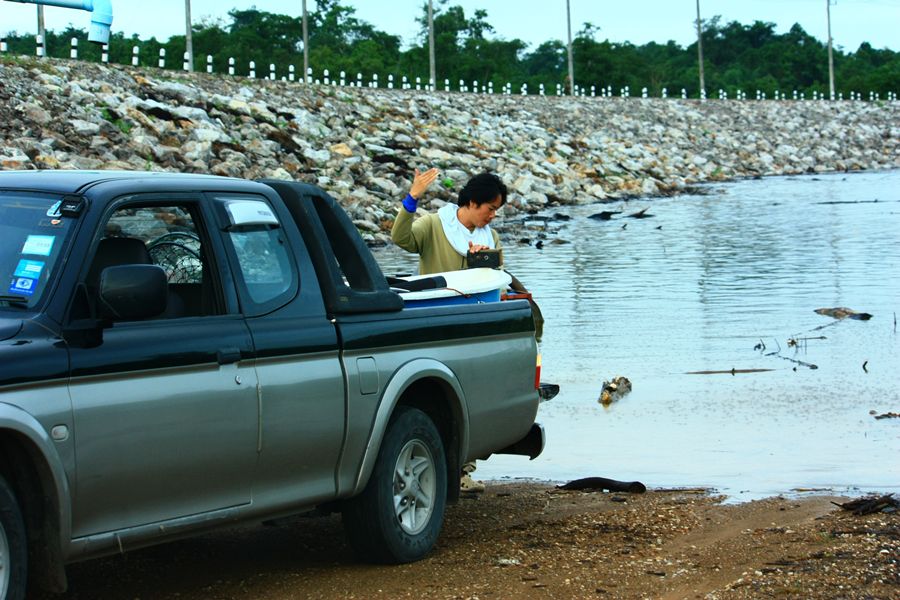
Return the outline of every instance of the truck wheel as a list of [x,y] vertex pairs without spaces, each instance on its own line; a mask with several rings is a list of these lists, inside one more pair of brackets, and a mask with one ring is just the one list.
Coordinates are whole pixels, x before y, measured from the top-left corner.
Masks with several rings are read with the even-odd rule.
[[19,506],[11,489],[4,478],[0,475],[0,599],[7,600],[22,600],[25,595],[27,561],[26,538],[24,523]]
[[345,502],[342,519],[351,545],[362,559],[378,563],[405,563],[421,559],[434,547],[442,525],[447,491],[446,464],[443,445],[439,433],[430,418],[420,410],[408,407],[398,407],[388,426],[370,479],[362,494]]

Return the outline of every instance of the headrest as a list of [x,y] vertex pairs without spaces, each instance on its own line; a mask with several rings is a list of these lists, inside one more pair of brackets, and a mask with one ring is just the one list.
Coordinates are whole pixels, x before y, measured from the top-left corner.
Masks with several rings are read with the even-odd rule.
[[99,283],[102,272],[106,267],[134,264],[153,264],[145,243],[137,238],[111,237],[102,239],[98,246],[97,252],[93,260],[88,277],[88,284],[96,287]]

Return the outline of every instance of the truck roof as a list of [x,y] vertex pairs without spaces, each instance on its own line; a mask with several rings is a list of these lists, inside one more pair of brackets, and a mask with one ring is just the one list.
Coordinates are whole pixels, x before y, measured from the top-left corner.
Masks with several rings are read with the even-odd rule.
[[0,171],[0,189],[37,190],[66,194],[76,194],[97,183],[127,180],[132,181],[143,179],[174,184],[183,187],[194,185],[201,187],[209,187],[211,183],[236,182],[248,183],[243,180],[210,175],[162,172],[138,171],[111,171],[95,170],[91,171],[69,170],[30,170],[26,171]]

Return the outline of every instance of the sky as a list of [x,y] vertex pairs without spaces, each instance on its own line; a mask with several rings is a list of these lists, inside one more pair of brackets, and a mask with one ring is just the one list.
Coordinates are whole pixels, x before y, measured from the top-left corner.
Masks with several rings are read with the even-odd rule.
[[[826,2],[831,2],[832,37],[836,46],[854,52],[864,40],[876,47],[900,51],[900,0],[700,0],[701,16],[704,20],[720,14],[723,22],[738,21],[745,25],[757,20],[776,23],[776,32],[784,33],[797,22],[810,34],[824,42],[827,38]],[[569,0],[573,35],[588,21],[600,29],[595,38],[640,45],[651,41],[665,43],[671,39],[684,47],[695,40],[696,0]],[[509,39],[518,38],[530,44],[529,50],[550,39],[567,40],[566,0],[450,0],[448,6],[461,5],[469,17],[479,8],[487,10],[487,20],[495,29],[494,36]],[[158,0],[151,2],[112,0],[114,11],[113,31],[165,40],[172,35],[184,34],[184,0]],[[400,36],[406,46],[415,41],[419,27],[415,20],[421,13],[424,0],[342,0],[341,4],[356,9],[355,16],[388,33]],[[263,11],[301,16],[303,0],[257,0],[249,2],[222,0],[191,0],[191,11],[194,22],[204,18],[225,19],[230,8],[256,8]],[[36,5],[0,0],[0,33],[14,32],[36,32]],[[46,28],[61,30],[71,23],[77,28],[88,29],[89,15],[84,11],[48,6],[44,8]],[[308,11],[314,8],[316,0],[307,0]]]

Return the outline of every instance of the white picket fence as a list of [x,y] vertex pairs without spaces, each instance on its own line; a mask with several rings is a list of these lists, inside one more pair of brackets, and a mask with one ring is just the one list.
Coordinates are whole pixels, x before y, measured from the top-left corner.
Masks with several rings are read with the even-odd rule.
[[[279,77],[274,64],[270,63],[266,79],[330,86],[379,88],[408,90],[443,91],[448,92],[514,95],[529,95],[528,85],[524,83],[515,89],[512,83],[507,83],[495,91],[493,82],[481,83],[474,81],[469,83],[459,79],[455,91],[449,79],[444,79],[441,88],[431,79],[424,83],[420,77],[411,79],[404,75],[395,80],[394,74],[388,74],[385,86],[380,86],[378,74],[373,74],[368,80],[359,72],[354,78],[341,70],[336,78],[327,69],[323,69],[320,77],[316,77],[312,67],[308,68],[305,78],[297,77],[294,65],[289,65],[287,74]],[[615,97],[613,86],[576,86],[573,96],[611,98]],[[776,89],[771,99],[801,101],[807,100],[805,93],[793,90],[790,94]],[[546,89],[544,84],[540,84],[536,93],[540,96],[568,96],[562,84],[556,83],[554,89]],[[848,101],[881,101],[880,93],[870,91],[868,95],[851,90]],[[716,97],[720,100],[730,99],[745,101],[751,98],[747,93],[739,89],[731,99],[726,90],[719,89]],[[810,99],[815,101],[830,100],[841,101],[845,99],[842,92],[830,97],[823,92],[813,91]],[[671,96],[666,88],[662,88],[660,97],[688,99],[688,91],[684,88]],[[46,54],[42,38],[39,34],[36,38],[36,56],[45,58]],[[140,66],[140,47],[136,45],[132,49],[131,66]],[[238,77],[236,60],[232,57],[228,58],[228,75]],[[78,38],[72,37],[71,42],[70,59],[78,59]],[[257,78],[256,61],[249,61],[246,73],[249,78]],[[160,48],[157,67],[161,69],[166,68],[166,49]],[[618,98],[632,98],[629,86],[618,88]],[[190,56],[184,51],[182,58],[182,70],[190,71]],[[206,55],[206,72],[212,74],[214,61],[213,55]],[[108,45],[104,43],[100,59],[104,64],[109,62]],[[769,99],[764,91],[756,90],[754,99],[760,101]],[[5,38],[0,40],[0,53],[8,53],[8,45]],[[898,102],[897,92],[886,93],[886,101]],[[639,98],[650,98],[647,87],[642,87]],[[701,90],[699,96],[700,100],[708,100],[707,90]]]

